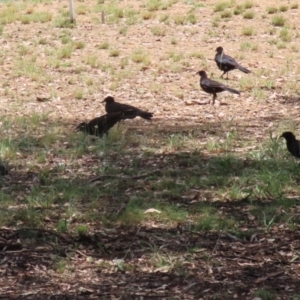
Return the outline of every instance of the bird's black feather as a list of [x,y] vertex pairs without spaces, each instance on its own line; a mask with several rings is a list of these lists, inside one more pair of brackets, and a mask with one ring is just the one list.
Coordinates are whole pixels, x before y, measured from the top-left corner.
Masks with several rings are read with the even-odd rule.
[[281,137],[285,138],[287,147],[287,149],[294,157],[299,158],[300,158],[300,141],[296,139],[295,135],[291,132],[285,132],[279,137]]
[[225,54],[223,49],[222,47],[218,47],[216,50],[215,61],[218,67],[224,73],[220,76],[223,77],[227,72],[227,79],[228,77],[228,72],[235,69],[238,69],[243,72],[249,74],[247,73],[251,73],[251,71],[243,67],[239,64],[237,63],[235,59],[230,56]]
[[240,94],[240,92],[221,83],[208,78],[206,72],[202,70],[196,73],[200,76],[200,85],[201,87],[205,92],[213,95],[213,105],[215,101],[215,100],[217,97],[217,93],[223,92],[224,91],[228,91],[235,94]]
[[114,125],[122,120],[129,118],[133,118],[136,117],[136,112],[131,110],[126,111],[113,113],[109,113],[99,117],[93,119],[87,123],[83,122],[78,125],[75,130],[77,131],[81,131],[91,135],[95,135],[101,137],[105,134],[108,135],[108,132]]
[[142,110],[136,107],[126,104],[119,103],[115,101],[115,99],[111,96],[109,96],[105,98],[103,102],[105,102],[105,109],[107,113],[112,113],[128,111],[130,110],[135,112],[137,114],[135,115],[133,114],[128,116],[127,118],[130,119],[134,118],[137,116],[138,116],[147,120],[151,120],[152,116],[153,118],[153,113],[152,113],[145,111]]

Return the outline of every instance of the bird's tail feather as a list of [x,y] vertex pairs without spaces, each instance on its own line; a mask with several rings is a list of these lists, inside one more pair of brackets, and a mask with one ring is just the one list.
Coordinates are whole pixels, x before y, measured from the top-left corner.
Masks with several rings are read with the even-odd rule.
[[228,87],[226,87],[226,90],[232,93],[240,95],[239,94],[241,93],[239,91]]
[[247,74],[251,73],[251,71],[239,65],[236,67],[241,71]]
[[120,119],[132,119],[136,117],[137,115],[137,111],[133,109],[129,109],[124,111],[120,114]]
[[152,116],[153,118],[153,113],[148,112],[144,111],[139,111],[138,116],[147,120],[151,120]]

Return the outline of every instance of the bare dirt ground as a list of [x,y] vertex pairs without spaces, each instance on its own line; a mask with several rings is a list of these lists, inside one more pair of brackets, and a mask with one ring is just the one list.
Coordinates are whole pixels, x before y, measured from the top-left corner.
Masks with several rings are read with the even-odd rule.
[[[0,3],[1,12],[10,7],[17,16],[15,22],[3,21],[4,15],[0,15],[3,32],[0,36],[0,102],[2,125],[11,119],[16,132],[2,130],[2,134],[11,134],[18,140],[27,134],[18,121],[38,115],[47,116],[33,128],[36,139],[41,140],[46,133],[59,136],[60,140],[49,147],[59,147],[73,132],[78,123],[104,113],[103,98],[109,93],[120,101],[154,112],[154,118],[151,125],[142,119],[125,123],[126,132],[139,131],[153,144],[162,141],[154,135],[161,132],[166,138],[179,132],[184,135],[196,129],[196,145],[204,145],[213,136],[217,142],[224,140],[226,133],[234,129],[242,141],[232,151],[233,155],[242,156],[268,139],[270,133],[277,135],[288,128],[298,132],[300,100],[300,8],[291,9],[292,3],[285,1],[251,1],[254,19],[244,19],[243,13],[222,19],[220,12],[213,12],[218,1],[174,1],[165,8],[149,9],[151,2],[130,0],[111,3],[86,0],[75,3],[78,12],[76,28],[62,28],[57,26],[57,18],[67,19],[68,4],[60,1]],[[269,230],[263,230],[250,212],[252,204],[241,201],[237,204],[215,194],[213,188],[203,191],[206,201],[222,215],[228,217],[239,216],[241,232],[247,228],[247,235],[238,237],[223,231],[190,229],[187,221],[164,224],[153,217],[138,224],[107,226],[94,220],[84,221],[77,214],[75,223],[85,223],[89,228],[89,234],[57,233],[54,225],[59,219],[54,208],[41,226],[28,228],[26,221],[3,223],[0,232],[0,299],[263,299],[300,299],[299,223],[293,229],[284,224],[277,224]],[[24,196],[36,185],[37,174],[62,160],[48,149],[47,166],[37,161],[29,151],[23,152],[19,149],[13,159],[14,168],[3,181],[2,193],[13,186],[16,205],[23,205]],[[228,85],[242,91],[239,97],[226,93],[219,94],[215,107],[208,103],[211,98],[200,89],[196,72],[204,68],[212,78],[219,80],[221,73],[213,60],[217,46],[223,46],[226,53],[234,57],[253,73],[246,75],[236,70],[229,73]],[[85,155],[69,163],[61,178],[72,180],[79,185],[98,174],[91,166],[103,163],[101,155]],[[173,148],[166,162],[158,153],[154,163],[143,157],[140,167],[145,173],[176,168],[188,173],[196,157],[182,157]],[[103,213],[114,199],[127,199],[128,195],[140,190],[151,191],[151,183],[142,178],[137,184],[123,179],[113,185],[121,194],[103,196],[96,212]],[[285,26],[290,37],[285,40],[282,28],[270,24],[274,14],[266,13],[269,6],[288,6],[287,11],[279,12],[286,20]],[[47,12],[53,16],[49,22],[22,22],[22,15]],[[192,214],[196,195],[176,198]],[[203,164],[216,158],[220,152],[203,148]],[[288,191],[296,203],[293,207],[293,218],[299,218],[299,198],[296,192]],[[132,162],[132,156],[115,160],[122,171]],[[185,19],[190,13],[196,16],[195,23],[176,24],[176,20]],[[84,210],[89,199],[88,194],[78,205]],[[243,28],[252,28],[252,36],[242,35]],[[261,199],[261,210],[269,204],[270,199]],[[108,178],[99,180],[104,188],[111,183]],[[228,8],[231,12],[241,3],[235,1]],[[122,18],[113,18],[117,8],[121,10]],[[137,49],[142,53],[140,63],[135,59]],[[105,23],[101,22],[101,10],[105,10]],[[67,47],[71,42],[73,46],[69,57]],[[280,207],[277,214],[286,214]],[[38,213],[43,214],[43,208],[38,207]],[[250,162],[241,160],[244,167]],[[199,176],[210,176],[199,171]],[[165,200],[171,205],[173,198]],[[232,164],[232,172],[238,172]]]
[[[251,294],[260,287],[271,289],[276,293],[269,298],[261,299],[298,299],[289,295],[299,293],[298,277],[299,273],[299,266],[291,263],[290,249],[299,249],[299,234],[285,230],[284,234],[276,239],[270,239],[264,234],[255,236],[252,241],[234,241],[228,236],[220,236],[216,233],[185,233],[179,234],[176,229],[148,228],[131,229],[127,227],[110,232],[99,231],[88,239],[53,235],[48,232],[42,232],[36,233],[35,238],[43,238],[44,243],[31,244],[29,249],[16,241],[23,234],[2,231],[2,238],[10,241],[10,245],[4,250],[8,253],[3,259],[3,264],[6,268],[2,275],[6,280],[1,288],[2,292],[1,299],[71,299],[206,299],[255,299]],[[148,265],[146,257],[153,251],[152,247],[157,247],[174,259],[174,266],[169,266],[154,268]],[[69,271],[64,272],[63,277],[53,267],[53,256],[59,255],[73,255],[68,265]],[[122,269],[122,263],[117,261],[116,257],[126,257],[125,262],[131,265],[130,269]],[[189,247],[200,247],[199,251],[192,253],[186,252]],[[212,254],[210,263],[205,258],[206,252]],[[180,267],[176,265],[176,256],[180,257]],[[104,246],[99,249],[99,242]]]

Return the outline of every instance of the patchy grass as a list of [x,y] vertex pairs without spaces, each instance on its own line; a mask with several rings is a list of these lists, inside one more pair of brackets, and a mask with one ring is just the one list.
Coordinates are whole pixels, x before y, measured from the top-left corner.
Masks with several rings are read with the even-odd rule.
[[254,11],[251,11],[250,10],[246,11],[243,15],[243,18],[248,19],[253,19],[255,15]]
[[118,57],[120,54],[120,50],[116,49],[111,49],[109,55],[112,57]]
[[145,52],[141,49],[137,49],[132,55],[132,61],[136,63],[142,63],[146,65],[149,65],[150,63],[150,59],[147,53]]
[[[211,153],[224,151],[224,155],[205,159],[201,154],[202,150],[193,140],[193,135],[187,136],[180,134],[172,135],[168,140],[163,133],[157,137],[162,143],[153,144],[139,140],[139,145],[152,150],[143,158],[139,159],[138,152],[130,147],[131,143],[137,144],[134,134],[121,139],[121,132],[114,130],[108,139],[98,140],[93,146],[89,146],[88,139],[83,144],[81,135],[69,137],[68,144],[78,149],[73,153],[68,149],[58,151],[59,162],[52,171],[44,169],[41,173],[36,173],[38,180],[33,189],[25,194],[22,198],[31,210],[24,216],[26,223],[30,219],[30,224],[41,224],[44,214],[35,214],[33,208],[37,206],[49,208],[56,203],[62,205],[69,203],[65,208],[65,213],[74,214],[80,214],[83,220],[93,218],[93,214],[89,207],[93,207],[100,195],[116,200],[118,205],[118,195],[123,188],[122,180],[118,179],[119,166],[109,159],[105,167],[95,165],[92,169],[97,170],[104,176],[108,174],[116,174],[116,178],[113,178],[115,189],[111,189],[111,184],[101,189],[92,185],[83,186],[60,179],[52,178],[52,172],[64,174],[65,170],[78,164],[74,158],[81,159],[90,154],[105,153],[108,159],[107,153],[115,153],[126,146],[127,150],[122,151],[123,157],[138,157],[127,163],[126,173],[128,177],[125,184],[130,186],[134,183],[130,178],[131,174],[137,174],[140,165],[147,165],[153,160],[160,160],[160,156],[155,158],[157,152],[164,147],[167,151],[177,151],[164,161],[165,165],[173,166],[167,171],[162,171],[149,177],[148,186],[156,195],[156,200],[145,203],[143,199],[151,196],[147,190],[135,191],[135,195],[129,203],[125,211],[120,217],[120,221],[127,224],[131,222],[141,222],[148,219],[151,215],[142,213],[148,209],[153,208],[161,212],[155,218],[157,222],[169,222],[184,221],[189,211],[173,205],[184,195],[189,200],[190,189],[196,187],[201,190],[208,191],[212,185],[219,187],[212,196],[222,200],[238,201],[246,194],[251,195],[251,199],[277,199],[280,206],[287,187],[298,190],[296,177],[297,173],[294,161],[290,158],[289,163],[281,158],[286,152],[284,145],[277,139],[271,138],[257,150],[249,153],[249,160],[233,157],[230,153],[237,143],[241,142],[240,136],[234,131],[225,134],[223,143],[208,143],[205,148]],[[33,152],[38,162],[48,164],[48,150],[59,142],[66,134],[65,129],[54,122],[44,134],[42,139],[36,138],[30,134],[17,142],[3,141],[0,152],[3,159],[13,161],[17,159],[16,153],[22,149],[23,153],[39,146],[39,152]],[[195,220],[201,215],[200,221],[195,222],[197,230],[208,230],[219,229],[224,227],[233,228],[237,220],[233,222],[219,217],[214,210],[199,203],[199,207],[193,205],[194,214],[189,214],[190,221]],[[38,127],[42,121],[38,115],[33,115],[29,120],[23,119],[17,120],[20,127],[31,131]],[[91,202],[85,207],[85,212],[79,212],[80,200],[89,194]],[[201,169],[201,175],[199,178],[199,170],[193,166],[204,159],[204,164]],[[188,176],[180,171],[181,165],[190,170]],[[2,130],[9,130],[13,124],[8,122]],[[60,164],[59,161],[66,161],[71,158],[69,165]],[[231,123],[221,125],[225,131]],[[187,149],[191,149],[195,154],[187,154]],[[82,99],[77,90],[75,98]],[[3,196],[16,188],[12,186]],[[44,116],[43,120],[47,122],[49,117]],[[253,202],[253,211],[258,210]],[[26,165],[29,169],[34,166]],[[14,219],[13,214],[10,218]]]
[[105,42],[107,41],[103,42],[97,47],[100,49],[104,49],[104,50],[109,48],[109,44],[110,46],[109,42]]
[[280,33],[280,38],[283,40],[281,41],[287,42],[291,42],[292,40],[292,36],[288,29],[285,28],[281,30]]
[[231,10],[225,10],[223,11],[222,11],[220,15],[221,15],[221,18],[231,18],[232,17],[232,13]]
[[242,28],[242,35],[246,36],[250,36],[255,35],[255,31],[253,27],[246,27]]
[[243,13],[244,11],[245,10],[243,5],[237,5],[234,9],[233,14],[235,15],[239,15]]
[[267,13],[269,14],[273,14],[278,12],[278,8],[274,6],[269,6],[271,7],[267,7]]
[[229,7],[229,3],[227,2],[223,2],[219,1],[221,2],[217,2],[214,8],[214,12],[221,12],[225,10],[225,9]]
[[62,28],[75,28],[76,25],[72,22],[69,20],[71,19],[65,16],[58,16],[54,19],[54,23],[55,27]]
[[246,9],[250,9],[254,7],[254,3],[252,1],[246,0],[243,5],[244,5],[245,10]]
[[282,5],[279,7],[279,11],[284,12],[286,12],[288,10],[288,6],[284,5]]
[[163,27],[159,26],[155,26],[151,28],[151,33],[155,36],[165,36],[166,34],[166,29]]
[[276,26],[281,27],[285,25],[286,19],[281,15],[275,15],[272,19],[272,25]]

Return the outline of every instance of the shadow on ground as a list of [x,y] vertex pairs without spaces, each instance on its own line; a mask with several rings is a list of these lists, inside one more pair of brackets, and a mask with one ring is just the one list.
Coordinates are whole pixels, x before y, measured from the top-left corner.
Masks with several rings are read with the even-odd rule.
[[[291,299],[290,296],[300,294],[300,288],[298,283],[299,267],[289,255],[291,250],[299,247],[299,234],[290,230],[281,231],[277,237],[271,237],[273,233],[258,233],[253,241],[235,240],[228,235],[214,232],[190,232],[176,228],[165,229],[159,228],[138,228],[118,227],[113,230],[100,230],[91,236],[79,236],[61,235],[51,231],[35,229],[0,230],[2,273],[7,279],[6,287],[2,287],[1,297],[14,297],[14,299],[37,299],[43,297],[49,299],[111,299],[115,297],[122,299],[136,299],[140,297],[147,299],[193,299],[197,298],[210,299],[232,299],[232,294],[247,299],[252,299],[254,291],[260,289],[273,292],[281,299]],[[151,252],[153,265],[142,264]],[[67,261],[67,265],[60,276],[62,264]],[[166,260],[157,267],[155,260]]]
[[[249,213],[255,204],[257,211],[283,200],[287,207],[297,206],[299,198],[285,198],[286,177],[292,182],[298,182],[298,165],[291,159],[289,163],[278,157],[277,150],[258,159],[253,159],[235,152],[234,143],[229,149],[218,148],[211,154],[203,149],[187,151],[181,141],[169,151],[159,152],[154,150],[164,137],[177,133],[204,138],[219,131],[222,124],[215,123],[186,128],[167,126],[156,131],[158,139],[149,140],[146,150],[136,140],[120,153],[120,147],[114,148],[118,141],[113,139],[105,157],[107,167],[103,167],[104,158],[87,150],[83,154],[80,168],[92,171],[76,173],[48,164],[48,170],[29,170],[22,166],[16,166],[2,182],[3,193],[12,199],[19,208],[27,211],[29,198],[34,200],[30,208],[34,213],[43,215],[43,222],[31,228],[25,226],[30,218],[30,213],[24,221],[21,214],[16,214],[0,231],[0,255],[2,278],[0,299],[87,299],[234,299],[253,299],[253,295],[260,289],[283,299],[290,299],[300,294],[299,279],[300,270],[295,249],[299,249],[299,234],[284,223],[270,227],[262,225],[260,221]],[[145,210],[159,204],[163,207],[176,206],[187,212],[187,220],[180,218],[172,226],[158,227],[155,223],[147,225],[119,225],[118,218],[135,199],[143,202],[140,209]],[[88,210],[93,210],[93,218],[87,222],[85,218],[73,221],[90,225],[92,230],[84,234],[58,233],[52,230],[41,229],[66,217],[71,198],[77,210],[84,213]],[[189,217],[198,216],[201,224],[201,214],[203,207],[210,207],[219,218],[233,220],[234,227],[224,223],[224,228],[201,227],[189,221]],[[103,214],[108,211],[107,205],[113,206],[106,218],[112,218],[108,228],[101,222]],[[138,139],[148,134],[144,127],[139,127],[137,135]],[[4,213],[13,215],[15,210],[10,207],[2,207]],[[102,149],[98,144],[87,139],[86,143]],[[42,202],[49,200],[51,194],[51,205],[40,206]],[[135,129],[127,129],[128,136]],[[286,213],[280,208],[278,215]],[[65,147],[70,147],[76,143],[71,142]],[[33,144],[42,145],[38,139]],[[299,227],[297,220],[293,226]]]

